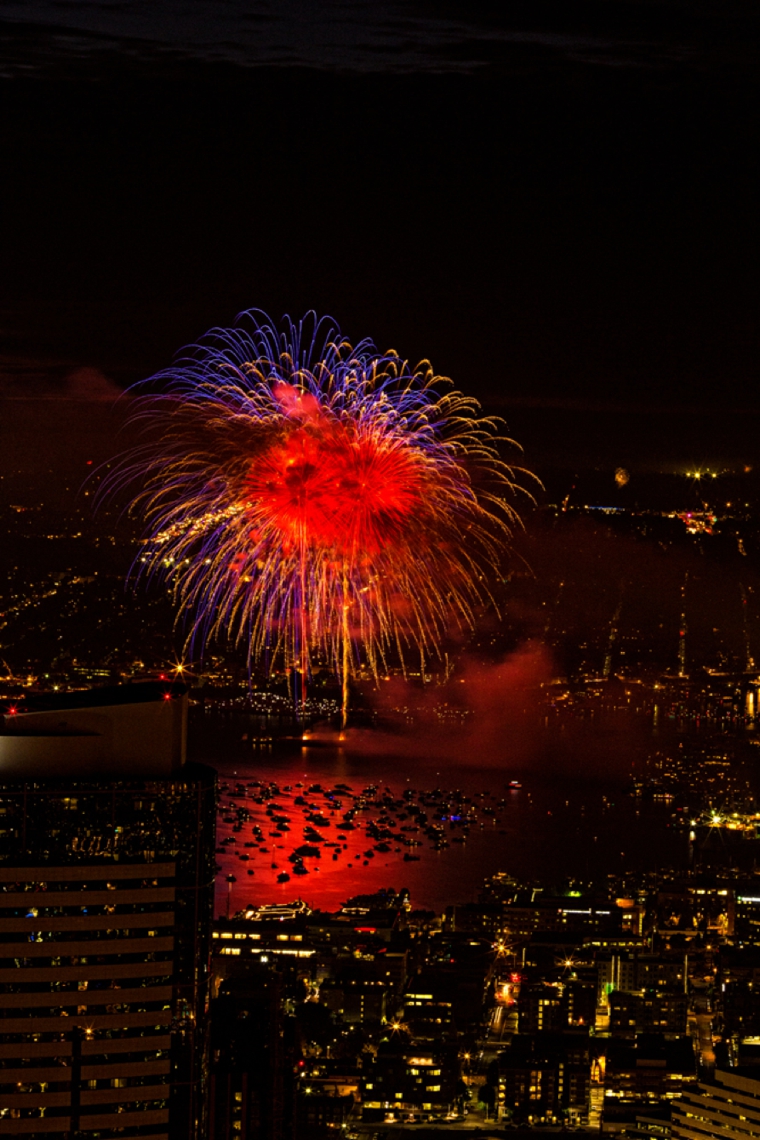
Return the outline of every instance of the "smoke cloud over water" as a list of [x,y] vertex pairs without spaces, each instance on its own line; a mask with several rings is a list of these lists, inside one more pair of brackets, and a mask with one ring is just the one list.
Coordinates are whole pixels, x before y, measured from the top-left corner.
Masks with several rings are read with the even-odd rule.
[[[453,763],[464,768],[502,768],[505,778],[526,776],[626,780],[633,762],[650,740],[650,726],[631,712],[566,708],[566,686],[552,683],[555,673],[551,651],[539,641],[529,641],[495,663],[466,657],[446,685],[432,685],[424,691],[399,677],[382,683],[373,705],[380,721],[393,727],[370,729],[348,727],[341,744],[345,751],[369,757],[406,756],[422,767]],[[333,734],[314,731],[309,736],[322,743],[337,743]]]
[[398,729],[373,729],[349,728],[345,735],[344,748],[367,755],[407,755],[416,759],[521,769],[532,764],[541,748],[541,720],[546,684],[551,680],[552,664],[549,651],[539,642],[529,642],[495,664],[467,657],[445,685],[431,685],[424,689],[399,677],[382,683],[379,692],[368,694],[381,723],[398,725]]

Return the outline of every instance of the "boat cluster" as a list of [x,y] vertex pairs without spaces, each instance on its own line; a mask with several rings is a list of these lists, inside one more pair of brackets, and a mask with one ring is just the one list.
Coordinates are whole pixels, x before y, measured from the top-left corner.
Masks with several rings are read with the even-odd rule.
[[[473,828],[500,824],[499,810],[507,806],[505,797],[498,800],[491,792],[468,794],[460,790],[448,791],[407,788],[398,796],[388,787],[369,785],[357,792],[343,782],[327,788],[319,783],[278,784],[273,782],[251,781],[244,783],[222,783],[219,812],[226,831],[217,848],[218,854],[235,855],[241,863],[268,856],[280,882],[288,882],[291,876],[320,870],[318,861],[329,855],[334,863],[343,859],[364,867],[379,855],[399,854],[405,862],[417,861],[425,844],[435,851],[466,842]],[[514,780],[508,787],[513,792],[521,785]],[[292,850],[285,854],[290,839]],[[357,844],[362,850],[352,854]]]

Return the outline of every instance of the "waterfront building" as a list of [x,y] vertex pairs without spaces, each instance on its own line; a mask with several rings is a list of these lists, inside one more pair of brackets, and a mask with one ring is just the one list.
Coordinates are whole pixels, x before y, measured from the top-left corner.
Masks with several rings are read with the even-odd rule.
[[184,687],[147,683],[35,699],[5,717],[0,742],[0,1066],[0,1136],[97,1136],[99,1140],[198,1140],[203,1134],[207,1058],[206,1011],[214,871],[215,777],[212,771],[185,763],[186,693]]

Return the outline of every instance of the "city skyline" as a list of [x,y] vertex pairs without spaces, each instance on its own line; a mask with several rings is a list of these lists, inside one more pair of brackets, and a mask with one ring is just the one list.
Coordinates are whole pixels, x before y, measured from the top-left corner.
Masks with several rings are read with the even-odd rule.
[[[744,3],[676,0],[386,1],[162,0],[6,3],[0,16],[0,136],[4,239],[0,251],[0,1135],[205,1140],[404,1140],[405,1134],[611,1133],[625,1140],[756,1140],[760,1135],[760,401],[757,369],[760,17]],[[260,385],[250,385],[250,344],[238,359],[247,435],[211,352],[197,387],[172,359],[214,327],[228,348],[238,313],[325,313],[362,352],[363,399],[354,404],[356,375],[325,348],[332,372],[297,373],[258,329]],[[148,377],[154,419],[147,505],[134,490],[131,513],[103,488],[143,472],[128,421]],[[462,435],[421,388],[434,372],[480,406]],[[529,492],[516,515],[477,480],[500,472]],[[171,586],[177,563],[190,575],[189,619]],[[214,446],[198,390],[214,389]],[[413,656],[396,648],[414,610]],[[511,541],[494,541],[495,509],[503,510]],[[497,450],[502,429],[525,450]],[[376,367],[402,379],[373,388]],[[170,505],[148,526],[150,502]],[[171,496],[191,468],[189,494]]]

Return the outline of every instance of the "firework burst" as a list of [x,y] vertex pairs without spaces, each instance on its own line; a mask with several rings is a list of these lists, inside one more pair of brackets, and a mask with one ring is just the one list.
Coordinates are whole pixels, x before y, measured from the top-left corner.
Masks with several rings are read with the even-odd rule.
[[498,457],[498,424],[479,415],[476,402],[458,393],[425,362],[413,369],[394,352],[379,353],[369,340],[352,347],[329,320],[310,314],[297,324],[286,317],[280,329],[262,312],[243,313],[233,329],[214,329],[138,393],[135,416],[148,435],[118,466],[106,487],[132,489],[132,507],[145,520],[144,553],[135,563],[138,574],[158,575],[169,583],[180,613],[189,617],[189,644],[224,636],[246,645],[250,660],[268,655],[306,680],[315,661],[329,662],[341,678],[345,724],[349,679],[360,667],[378,674],[389,663],[434,656],[452,623],[471,625],[478,607],[489,599],[485,575],[503,559],[518,515],[512,503],[518,490],[514,470]]

